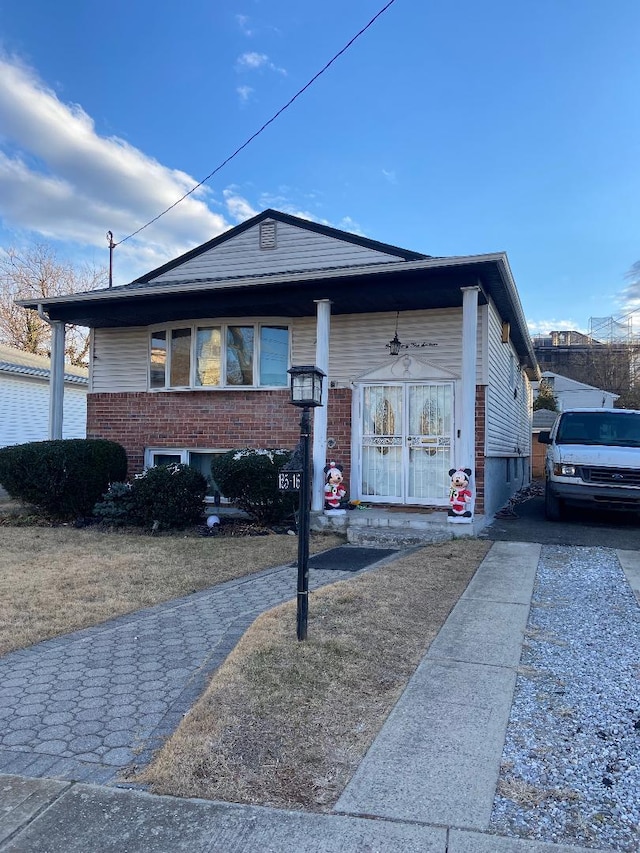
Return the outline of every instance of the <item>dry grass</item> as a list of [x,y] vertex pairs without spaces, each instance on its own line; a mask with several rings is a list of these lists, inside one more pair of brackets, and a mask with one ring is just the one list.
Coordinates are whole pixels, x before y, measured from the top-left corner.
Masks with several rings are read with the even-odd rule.
[[312,593],[309,610],[309,639],[302,644],[295,640],[295,604],[282,605],[259,618],[213,678],[209,688],[157,756],[155,762],[135,778],[150,785],[154,792],[323,811],[329,809],[337,799],[430,644],[489,548],[486,542],[463,540],[430,546],[353,580],[337,583]]
[[[268,567],[280,565],[297,559],[297,537],[284,535],[242,537],[152,536],[136,533],[104,532],[89,528],[1,525],[0,530],[0,655],[64,633],[101,622],[112,617],[190,593]],[[336,536],[312,537],[311,550],[319,551],[342,543]]]
[[571,802],[576,802],[580,800],[579,794],[571,789],[565,788],[543,788],[534,785],[518,777],[510,776],[498,782],[498,795],[511,800],[523,808],[536,808],[546,801]]

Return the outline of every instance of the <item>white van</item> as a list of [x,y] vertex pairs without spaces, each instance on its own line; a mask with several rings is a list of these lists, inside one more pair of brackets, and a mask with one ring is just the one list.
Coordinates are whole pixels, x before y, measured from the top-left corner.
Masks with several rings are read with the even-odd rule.
[[545,461],[545,512],[548,519],[559,520],[565,505],[640,512],[640,411],[620,409],[566,409],[559,415],[550,431],[540,431],[538,441],[548,445]]

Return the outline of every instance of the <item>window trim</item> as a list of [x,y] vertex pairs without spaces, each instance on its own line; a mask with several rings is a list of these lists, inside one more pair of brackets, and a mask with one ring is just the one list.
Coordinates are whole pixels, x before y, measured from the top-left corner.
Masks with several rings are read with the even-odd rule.
[[[283,319],[275,317],[256,321],[250,321],[239,319],[212,320],[204,319],[187,323],[178,321],[172,323],[155,325],[148,327],[147,380],[147,391],[154,393],[161,393],[179,391],[215,391],[280,390],[288,388],[288,379],[281,385],[272,385],[260,384],[260,371],[263,328],[281,328],[286,330],[288,338],[286,369],[291,366],[292,350],[292,331],[290,319]],[[227,331],[228,327],[252,327],[254,331],[253,358],[253,383],[249,385],[227,384]],[[198,330],[205,328],[220,328],[220,383],[216,385],[196,385],[196,370],[197,336]],[[173,331],[188,329],[190,334],[190,350],[189,385],[168,385],[171,377],[171,344]],[[157,333],[165,333],[164,386],[151,386],[152,342]]]

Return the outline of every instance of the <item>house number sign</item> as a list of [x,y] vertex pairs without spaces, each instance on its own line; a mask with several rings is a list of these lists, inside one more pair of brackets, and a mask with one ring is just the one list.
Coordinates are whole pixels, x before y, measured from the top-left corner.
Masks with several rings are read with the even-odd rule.
[[280,471],[278,474],[278,489],[281,491],[299,491],[301,487],[301,471]]

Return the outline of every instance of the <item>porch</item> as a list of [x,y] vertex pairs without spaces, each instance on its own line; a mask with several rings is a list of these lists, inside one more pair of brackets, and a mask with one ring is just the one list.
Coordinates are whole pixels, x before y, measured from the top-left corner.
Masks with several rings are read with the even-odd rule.
[[439,510],[423,507],[402,507],[378,506],[346,511],[344,515],[327,515],[322,512],[311,512],[311,529],[318,532],[333,532],[345,534],[350,544],[368,547],[393,547],[402,548],[425,545],[457,538],[478,536],[481,531],[491,520],[482,515],[476,515],[471,523],[452,523],[448,521],[446,509]]

